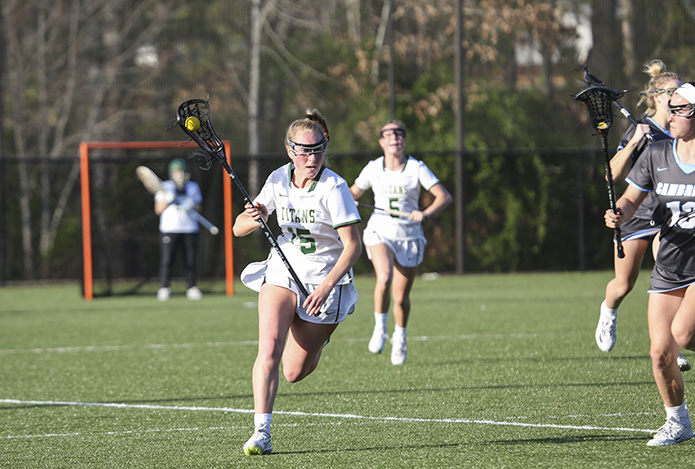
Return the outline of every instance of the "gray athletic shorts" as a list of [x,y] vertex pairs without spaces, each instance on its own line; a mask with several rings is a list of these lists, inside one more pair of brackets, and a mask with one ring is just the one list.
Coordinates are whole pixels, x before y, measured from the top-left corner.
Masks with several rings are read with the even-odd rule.
[[677,274],[664,269],[657,264],[652,271],[650,286],[648,293],[664,293],[670,291],[677,290],[695,284],[695,276],[689,275]]
[[[286,288],[294,292],[297,297],[297,305],[296,312],[302,320],[313,323],[322,324],[334,324],[339,323],[346,319],[348,315],[353,313],[358,299],[358,293],[352,282],[335,286],[322,306],[319,315],[314,316],[308,315],[302,304],[305,299],[284,265],[268,267],[268,261],[250,263],[242,272],[241,280],[244,285],[255,291],[260,291],[261,286],[266,283]],[[304,283],[305,287],[310,294],[319,286]]]
[[621,234],[621,241],[625,242],[625,241],[637,239],[642,239],[651,240],[660,230],[660,226],[653,220],[649,220],[641,218],[632,218],[620,226]]

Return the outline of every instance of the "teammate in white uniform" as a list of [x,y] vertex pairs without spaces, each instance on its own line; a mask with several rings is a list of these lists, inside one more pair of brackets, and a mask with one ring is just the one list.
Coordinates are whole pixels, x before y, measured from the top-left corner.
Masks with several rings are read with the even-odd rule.
[[245,236],[257,229],[261,216],[265,221],[273,211],[282,230],[277,242],[310,295],[304,298],[285,265],[273,249],[266,262],[249,264],[242,274],[242,281],[252,289],[259,291],[259,336],[258,353],[253,369],[254,411],[255,432],[243,447],[246,455],[266,454],[272,451],[270,435],[271,417],[279,379],[279,365],[282,360],[284,377],[290,382],[297,382],[311,373],[318,364],[322,350],[339,323],[355,310],[357,293],[352,282],[352,267],[362,252],[357,225],[360,219],[346,181],[322,164],[329,137],[325,119],[315,110],[310,110],[305,117],[291,124],[286,133],[286,149],[291,162],[271,173],[257,198],[236,219],[233,229],[235,236]]
[[609,209],[604,216],[607,228],[615,228],[631,218],[648,193],[654,192],[665,217],[660,234],[660,244],[651,278],[648,307],[648,321],[651,344],[650,352],[654,377],[667,414],[667,421],[647,444],[652,447],[680,443],[693,437],[693,431],[684,396],[684,380],[677,363],[680,346],[695,351],[695,222],[693,216],[695,212],[695,117],[695,87],[692,81],[679,87],[669,101],[670,129],[674,142],[665,140],[651,144],[625,180],[630,184],[617,203],[617,214]]
[[[381,127],[379,143],[385,155],[367,163],[350,189],[354,198],[358,199],[369,189],[373,190],[375,206],[382,209],[393,209],[410,214],[408,218],[395,216],[376,210],[372,213],[363,234],[364,243],[376,274],[374,297],[375,326],[368,347],[371,353],[381,353],[388,338],[387,331],[388,312],[392,298],[395,322],[391,360],[394,365],[402,365],[406,359],[406,331],[410,310],[409,296],[418,266],[422,262],[426,243],[421,223],[426,218],[440,211],[452,201],[451,195],[424,163],[404,154],[406,136],[405,125],[399,121],[390,121]],[[435,196],[433,202],[425,210],[420,210],[419,203],[421,187]]]
[[199,209],[203,199],[199,186],[196,182],[190,181],[185,160],[181,159],[175,159],[168,165],[169,180],[163,181],[163,190],[155,194],[155,213],[161,217],[159,222],[161,254],[160,267],[160,288],[157,295],[158,300],[165,301],[169,299],[171,292],[170,283],[172,266],[176,253],[179,248],[183,250],[187,289],[186,293],[188,298],[192,300],[198,300],[202,299],[202,293],[196,285],[196,266],[199,237],[199,229],[198,222],[191,214],[193,210]]

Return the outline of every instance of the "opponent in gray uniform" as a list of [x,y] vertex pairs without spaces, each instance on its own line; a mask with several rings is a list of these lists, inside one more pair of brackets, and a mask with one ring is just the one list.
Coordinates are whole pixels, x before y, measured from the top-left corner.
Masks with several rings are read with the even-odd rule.
[[[600,306],[600,315],[594,338],[600,350],[607,352],[615,346],[618,307],[634,286],[639,274],[643,259],[651,241],[660,230],[661,218],[655,198],[649,197],[641,206],[632,219],[621,227],[623,245],[625,256],[621,259],[614,254],[615,277],[606,285],[605,299]],[[650,142],[647,136],[653,141],[671,138],[668,128],[669,115],[667,103],[676,88],[683,83],[677,74],[666,71],[666,65],[660,60],[654,60],[644,65],[644,70],[651,78],[644,90],[639,104],[646,104],[645,118],[637,126],[631,125],[619,143],[618,150],[610,162],[613,177],[615,181],[623,180]],[[656,239],[651,247],[654,254],[659,247]],[[685,365],[689,368],[689,363],[683,359]]]
[[654,377],[667,414],[666,422],[648,443],[649,447],[680,443],[693,437],[693,431],[684,397],[684,381],[676,360],[681,346],[695,351],[695,253],[695,118],[695,84],[691,82],[680,86],[669,101],[670,129],[674,141],[664,140],[650,145],[625,180],[630,184],[617,203],[617,214],[609,209],[604,216],[607,228],[615,228],[632,217],[649,192],[654,192],[665,217],[660,234],[660,244],[652,274],[649,291],[648,320],[651,344],[650,352]]

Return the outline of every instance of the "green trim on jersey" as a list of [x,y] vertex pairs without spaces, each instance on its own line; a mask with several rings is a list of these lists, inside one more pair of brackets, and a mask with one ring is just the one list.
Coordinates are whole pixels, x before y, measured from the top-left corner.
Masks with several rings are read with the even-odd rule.
[[[399,172],[405,172],[408,162],[411,157],[410,155],[405,155],[405,162],[403,167],[401,171]],[[385,171],[388,169],[385,166],[385,155],[382,155],[383,159],[384,157],[382,164],[382,170]]]
[[[316,187],[323,172],[326,167],[322,166],[313,182],[310,187],[309,187],[307,192],[312,192]],[[294,165],[292,162],[288,167],[288,186],[292,188],[292,176],[294,169]]]
[[311,186],[309,187],[308,192],[312,192],[316,187],[321,176],[325,168],[325,166],[322,166],[317,175],[317,176]]
[[348,226],[354,224],[360,223],[361,220],[356,220],[341,224],[339,224],[332,227],[335,229],[345,226]]

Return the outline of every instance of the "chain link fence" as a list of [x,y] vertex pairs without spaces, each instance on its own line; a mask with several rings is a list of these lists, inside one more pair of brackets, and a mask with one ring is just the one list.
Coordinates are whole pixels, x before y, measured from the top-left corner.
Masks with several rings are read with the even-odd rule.
[[[424,161],[453,195],[458,184],[464,200],[453,204],[435,218],[426,220],[424,227],[428,243],[421,272],[457,273],[457,259],[465,272],[572,271],[612,268],[612,232],[603,226],[602,215],[608,205],[604,177],[603,159],[598,149],[545,149],[463,153],[449,152],[413,153],[414,157]],[[75,173],[76,156],[48,160],[37,158],[20,161],[7,158],[0,162],[2,209],[0,252],[2,282],[82,280],[81,194],[78,181],[70,183],[70,175]],[[153,210],[153,199],[134,175],[137,165],[148,165],[164,179],[168,162],[175,157],[192,157],[190,148],[175,151],[146,152],[126,150],[93,155],[90,159],[92,234],[95,279],[129,280],[133,286],[156,281],[159,257],[158,220]],[[200,184],[204,196],[203,215],[218,226],[223,227],[223,170],[217,165],[205,170],[192,158],[189,165],[192,178]],[[224,279],[224,234],[214,237],[202,231],[198,273],[202,279]],[[232,166],[253,197],[255,190],[247,180],[252,160],[261,183],[271,171],[288,161],[285,154],[265,154],[251,158],[247,155],[232,155]],[[234,240],[234,270],[237,275],[247,263],[265,258],[269,247],[262,234]],[[327,164],[351,184],[364,166],[375,154],[328,154]],[[14,175],[22,169],[32,173],[31,219],[23,221],[16,195],[21,190]],[[20,248],[29,235],[33,246],[41,246],[51,220],[57,220],[56,209],[61,212],[50,249],[43,252],[35,248],[32,261],[33,275],[27,273],[28,261]],[[365,254],[355,267],[357,274],[372,273]],[[232,191],[234,217],[242,208],[242,199],[234,187]],[[463,158],[463,174],[456,173],[456,158]],[[424,207],[430,202],[429,195],[423,191],[421,203]],[[457,250],[457,239],[463,239],[463,252]],[[360,209],[365,222],[370,213],[368,209]],[[371,203],[369,193],[361,201]]]

